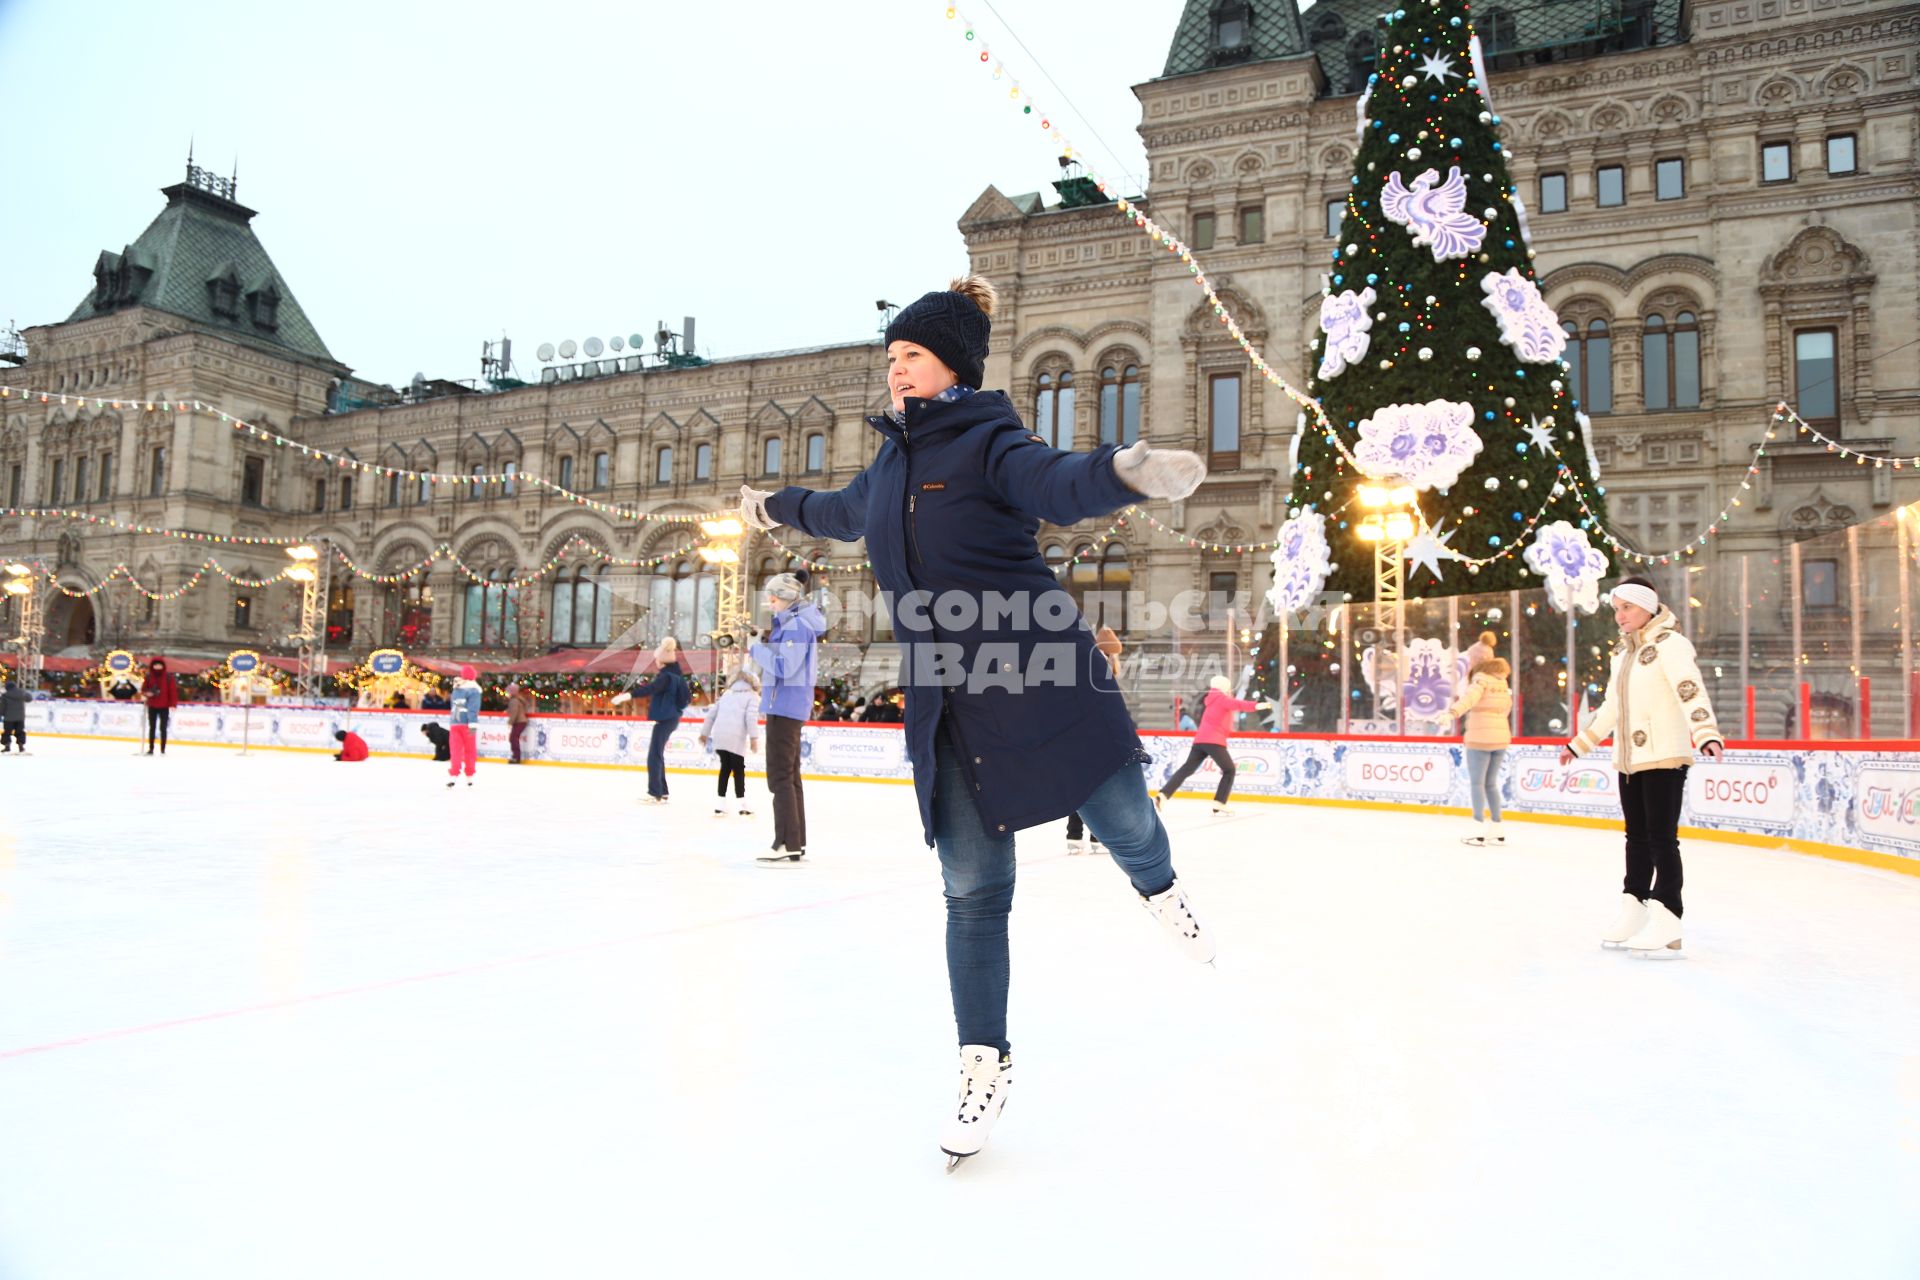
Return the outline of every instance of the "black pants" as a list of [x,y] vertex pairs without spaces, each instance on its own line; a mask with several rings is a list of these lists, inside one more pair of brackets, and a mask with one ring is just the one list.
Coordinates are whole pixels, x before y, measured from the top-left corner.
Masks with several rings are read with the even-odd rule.
[[1162,794],[1170,798],[1177,792],[1181,784],[1207,759],[1211,759],[1220,771],[1220,780],[1214,796],[1214,804],[1225,804],[1231,794],[1236,768],[1228,751],[1223,745],[1195,743],[1191,748],[1188,758],[1166,781],[1161,788]]
[[767,779],[773,802],[775,825],[774,844],[797,853],[806,848],[806,825],[800,766],[802,720],[769,714],[766,718],[766,753]]
[[13,745],[17,745],[21,752],[25,752],[26,740],[23,721],[8,721],[0,731],[0,750],[8,750]]
[[166,749],[168,728],[170,717],[170,709],[148,707],[147,752],[152,753],[157,735],[159,749],[163,754]]
[[722,749],[717,751],[720,764],[718,779],[717,796],[725,798],[729,777],[733,779],[736,798],[745,799],[745,758],[737,753]]
[[1651,898],[1663,904],[1677,917],[1683,915],[1682,898],[1683,873],[1677,831],[1684,801],[1687,766],[1678,766],[1618,775],[1625,826],[1626,873],[1622,891],[1643,900]]

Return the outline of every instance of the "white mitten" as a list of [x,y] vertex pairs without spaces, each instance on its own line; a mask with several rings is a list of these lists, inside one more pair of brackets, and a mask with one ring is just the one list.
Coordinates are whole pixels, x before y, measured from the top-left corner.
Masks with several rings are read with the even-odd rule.
[[1145,497],[1175,499],[1185,498],[1198,488],[1207,475],[1205,462],[1199,455],[1186,451],[1152,448],[1143,440],[1114,454],[1115,473],[1122,482]]
[[766,532],[779,527],[779,522],[770,516],[766,508],[766,500],[772,495],[772,491],[761,491],[742,484],[739,510],[742,520],[752,528]]
[[632,693],[623,691],[610,699],[610,704],[615,706],[624,705],[632,700]]

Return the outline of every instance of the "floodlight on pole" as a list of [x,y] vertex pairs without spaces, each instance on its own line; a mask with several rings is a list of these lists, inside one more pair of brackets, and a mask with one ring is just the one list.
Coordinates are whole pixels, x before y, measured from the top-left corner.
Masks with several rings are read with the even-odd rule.
[[15,561],[5,564],[4,569],[9,576],[4,584],[4,592],[16,601],[19,617],[19,632],[9,643],[19,651],[17,671],[21,686],[30,692],[36,688],[40,665],[41,633],[41,599],[35,578],[35,570],[24,562]]
[[318,697],[325,668],[325,577],[329,566],[319,549],[308,543],[286,546],[285,553],[295,563],[285,572],[288,578],[302,585],[300,628],[289,639],[298,647],[298,671],[296,682],[299,696],[310,701]]

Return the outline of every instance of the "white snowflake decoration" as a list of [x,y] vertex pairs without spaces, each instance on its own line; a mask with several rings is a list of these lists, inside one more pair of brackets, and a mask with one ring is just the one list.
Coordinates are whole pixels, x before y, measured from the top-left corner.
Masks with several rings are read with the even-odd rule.
[[1306,506],[1296,511],[1281,527],[1271,559],[1274,570],[1273,584],[1267,595],[1269,605],[1278,613],[1295,613],[1306,608],[1316,600],[1332,570],[1325,516]]
[[1584,412],[1576,411],[1576,417],[1589,468],[1590,477],[1597,482],[1600,476],[1600,469],[1593,443],[1593,427],[1591,421]]
[[1359,423],[1360,439],[1354,455],[1361,469],[1372,479],[1401,479],[1420,490],[1450,487],[1481,450],[1484,443],[1471,426],[1475,410],[1470,404],[1437,399],[1423,404],[1388,405]]
[[1467,196],[1466,184],[1458,166],[1453,166],[1445,183],[1435,187],[1439,179],[1437,170],[1429,169],[1416,176],[1411,187],[1405,186],[1398,170],[1389,174],[1383,187],[1380,205],[1385,216],[1410,230],[1415,245],[1429,245],[1436,262],[1467,256],[1479,250],[1488,230],[1478,218],[1464,212]]
[[1540,527],[1524,554],[1525,563],[1545,580],[1548,599],[1555,609],[1565,612],[1576,606],[1583,612],[1592,613],[1598,608],[1598,582],[1608,569],[1607,558],[1591,545],[1586,532],[1563,519]]
[[[1515,212],[1523,242],[1527,248],[1532,249],[1530,229],[1524,199],[1517,185],[1511,191],[1510,200]],[[1512,162],[1511,153],[1508,152],[1510,165]]]
[[1490,91],[1490,81],[1484,57],[1484,50],[1478,34],[1475,32],[1469,35],[1469,55],[1479,94],[1488,110],[1492,110]]
[[1454,69],[1451,56],[1444,54],[1434,53],[1424,55],[1421,61],[1422,73],[1424,78],[1438,81],[1444,86],[1446,79],[1459,75]]
[[1568,342],[1557,315],[1540,294],[1537,285],[1514,267],[1502,273],[1489,272],[1480,283],[1486,297],[1481,301],[1500,326],[1502,339],[1525,363],[1553,363],[1559,361]]
[[1323,297],[1320,312],[1320,326],[1325,336],[1318,377],[1324,379],[1335,377],[1351,364],[1356,364],[1364,358],[1370,346],[1370,330],[1374,319],[1370,308],[1378,296],[1371,286],[1357,292],[1349,290]]

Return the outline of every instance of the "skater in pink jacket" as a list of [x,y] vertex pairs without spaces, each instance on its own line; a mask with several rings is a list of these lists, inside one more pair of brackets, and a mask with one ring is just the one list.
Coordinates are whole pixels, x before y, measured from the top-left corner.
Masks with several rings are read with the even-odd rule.
[[1207,759],[1212,759],[1221,773],[1213,802],[1213,812],[1225,812],[1233,785],[1236,769],[1225,743],[1238,713],[1270,709],[1270,703],[1233,698],[1231,682],[1223,675],[1212,678],[1202,715],[1187,759],[1163,784],[1156,796],[1156,804],[1175,795],[1183,782]]

